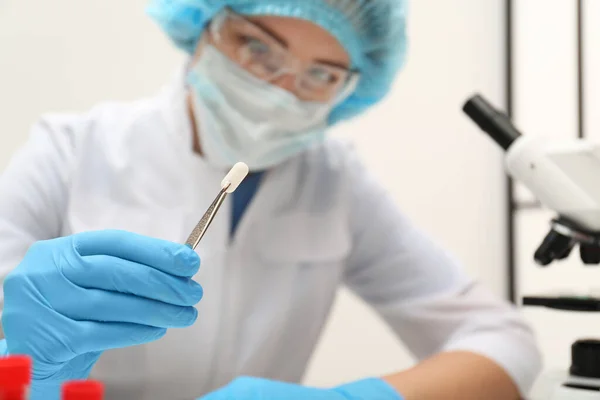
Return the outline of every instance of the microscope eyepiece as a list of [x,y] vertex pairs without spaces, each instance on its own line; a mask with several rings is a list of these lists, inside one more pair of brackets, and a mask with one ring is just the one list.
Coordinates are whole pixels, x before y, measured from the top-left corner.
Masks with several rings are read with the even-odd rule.
[[514,126],[507,115],[497,110],[487,101],[480,95],[474,95],[463,105],[463,111],[485,132],[499,145],[506,151],[513,142],[522,135]]

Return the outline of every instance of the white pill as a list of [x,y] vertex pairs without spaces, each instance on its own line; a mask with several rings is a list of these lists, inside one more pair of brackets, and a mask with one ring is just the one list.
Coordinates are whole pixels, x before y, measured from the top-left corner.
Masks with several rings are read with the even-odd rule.
[[249,168],[246,164],[242,162],[236,163],[225,177],[221,183],[221,188],[226,190],[227,193],[233,193],[245,178],[248,174]]

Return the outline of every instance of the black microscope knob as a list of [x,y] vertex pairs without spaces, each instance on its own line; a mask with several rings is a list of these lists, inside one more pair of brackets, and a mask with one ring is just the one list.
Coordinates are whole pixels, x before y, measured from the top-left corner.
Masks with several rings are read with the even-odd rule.
[[571,361],[570,374],[574,376],[590,378],[600,378],[600,340],[592,339],[585,339],[574,342],[571,348]]
[[600,263],[600,247],[595,245],[591,246],[590,245],[580,244],[580,256],[582,261],[587,265],[596,265]]

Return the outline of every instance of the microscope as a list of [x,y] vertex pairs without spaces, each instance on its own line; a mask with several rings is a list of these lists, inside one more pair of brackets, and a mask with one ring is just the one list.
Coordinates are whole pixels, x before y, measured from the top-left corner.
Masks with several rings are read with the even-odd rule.
[[[496,142],[505,152],[505,170],[511,178],[527,187],[544,207],[553,211],[556,216],[550,221],[548,234],[542,240],[533,257],[537,265],[544,266],[566,259],[576,250],[584,265],[600,265],[600,144],[591,143],[582,139],[560,140],[522,135],[507,115],[496,109],[480,95],[476,94],[467,100],[463,107],[463,112]],[[600,340],[581,339],[571,345],[571,363],[568,379],[557,386],[548,400],[575,400],[600,399]],[[577,312],[600,312],[600,298],[560,296],[556,297],[525,296],[522,301],[524,306],[538,306]]]

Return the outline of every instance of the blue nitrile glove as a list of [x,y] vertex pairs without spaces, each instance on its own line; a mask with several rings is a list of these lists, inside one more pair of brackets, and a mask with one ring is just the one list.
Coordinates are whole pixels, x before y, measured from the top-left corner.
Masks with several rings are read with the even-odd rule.
[[31,399],[58,400],[60,384],[66,380],[86,378],[103,350],[118,348],[151,342],[164,336],[166,328],[190,326],[198,318],[194,305],[202,298],[202,287],[190,278],[198,271],[200,260],[197,254],[187,246],[122,231],[98,231],[38,242],[31,247],[18,267],[7,276],[4,283],[4,306],[2,322],[6,339],[2,346],[8,354],[29,354],[34,361]]
[[301,386],[299,385],[251,377],[242,377],[236,379],[226,386],[197,400],[308,400],[359,400],[363,399],[374,400],[402,400],[401,396],[386,382],[378,378],[371,378],[358,381],[330,389],[321,389]]

